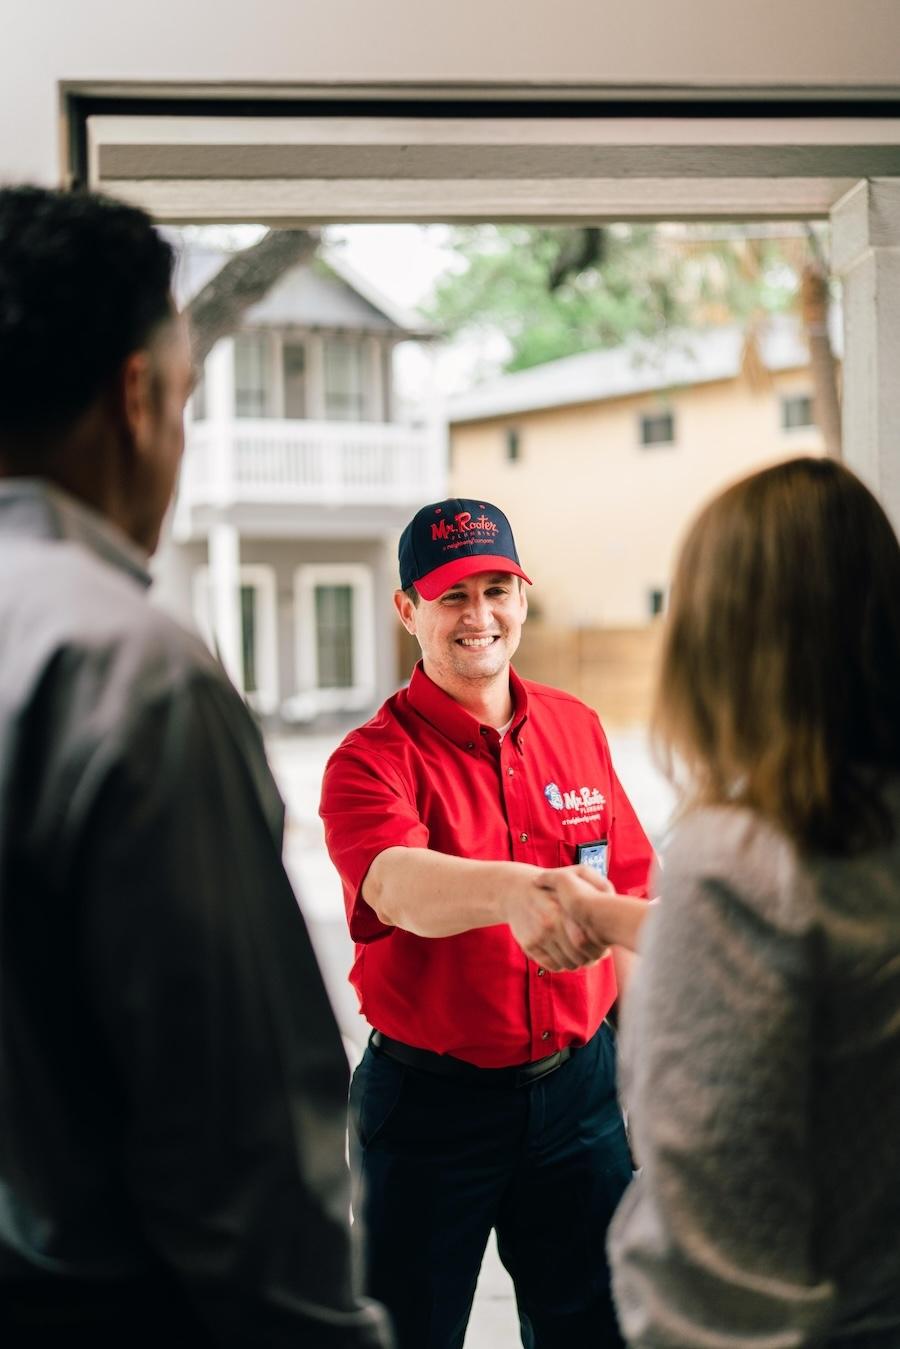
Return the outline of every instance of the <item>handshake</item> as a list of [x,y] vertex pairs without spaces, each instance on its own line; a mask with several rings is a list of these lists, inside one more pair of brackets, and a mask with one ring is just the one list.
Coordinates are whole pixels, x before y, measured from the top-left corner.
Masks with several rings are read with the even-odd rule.
[[582,864],[547,870],[534,869],[521,888],[516,887],[509,897],[506,920],[514,937],[529,958],[552,972],[572,970],[596,963],[614,945],[634,951],[647,911],[647,902],[618,895],[609,881],[592,868]]

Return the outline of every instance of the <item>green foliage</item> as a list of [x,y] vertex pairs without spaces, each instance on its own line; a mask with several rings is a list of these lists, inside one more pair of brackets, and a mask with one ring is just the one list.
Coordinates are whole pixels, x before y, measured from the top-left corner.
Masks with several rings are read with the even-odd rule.
[[664,338],[668,330],[738,320],[746,323],[763,313],[788,307],[796,296],[797,268],[793,245],[801,239],[759,238],[732,229],[730,237],[718,238],[716,232],[643,226],[591,229],[508,225],[457,228],[453,240],[462,265],[439,280],[428,315],[449,334],[487,330],[503,332],[511,346],[507,370],[522,369],[582,351],[614,346],[633,336]]

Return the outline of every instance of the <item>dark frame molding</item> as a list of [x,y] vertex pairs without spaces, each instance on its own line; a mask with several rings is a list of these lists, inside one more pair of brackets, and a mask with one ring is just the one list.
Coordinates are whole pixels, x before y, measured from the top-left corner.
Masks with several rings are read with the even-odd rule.
[[529,119],[578,118],[659,118],[664,119],[805,118],[900,118],[900,88],[856,90],[750,89],[725,93],[720,89],[529,89],[506,87],[405,88],[342,85],[308,89],[296,93],[200,89],[184,94],[172,90],[123,92],[120,85],[106,92],[98,88],[63,87],[61,101],[66,141],[68,186],[75,191],[86,186],[88,173],[88,121],[91,116],[244,117],[263,118],[310,117],[509,118]]

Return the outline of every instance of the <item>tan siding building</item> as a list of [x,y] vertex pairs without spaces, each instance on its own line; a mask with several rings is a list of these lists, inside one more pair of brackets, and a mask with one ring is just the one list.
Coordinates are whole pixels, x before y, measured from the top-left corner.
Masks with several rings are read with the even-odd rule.
[[763,345],[764,367],[753,382],[741,372],[742,335],[734,329],[691,339],[691,349],[641,361],[641,351],[589,353],[505,377],[455,400],[450,410],[450,493],[464,497],[482,496],[502,507],[512,521],[522,563],[533,579],[529,619],[516,665],[526,676],[565,687],[598,709],[607,724],[622,726],[645,722],[649,711],[661,628],[654,619],[664,605],[680,538],[699,507],[723,485],[767,463],[800,454],[822,454],[822,438],[812,422],[812,382],[797,328],[782,322]]
[[[482,416],[470,395],[451,406],[450,493],[471,497],[482,495],[504,508],[513,523],[522,562],[534,579],[533,607],[546,622],[569,627],[629,627],[647,624],[667,587],[680,535],[700,505],[724,484],[768,462],[802,453],[821,454],[821,437],[810,421],[811,379],[798,343],[791,343],[797,364],[767,371],[762,387],[755,387],[735,369],[726,377],[706,379],[702,352],[698,354],[698,382],[667,386],[665,365],[658,373],[659,386],[624,395],[598,387],[594,399],[551,405],[553,372],[585,358],[575,357],[501,380],[491,387],[498,411]],[[532,374],[544,376],[547,406],[522,406]],[[492,409],[483,389],[481,407]]]

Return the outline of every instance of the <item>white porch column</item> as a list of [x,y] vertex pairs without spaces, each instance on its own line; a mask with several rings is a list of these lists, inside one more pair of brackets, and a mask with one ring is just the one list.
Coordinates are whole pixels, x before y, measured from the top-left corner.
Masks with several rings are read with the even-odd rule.
[[844,460],[880,498],[896,529],[900,532],[900,178],[861,180],[834,208],[831,214],[833,269],[842,280],[844,317],[843,420]]
[[230,421],[234,416],[234,388],[235,384],[234,367],[234,339],[229,337],[221,339],[214,345],[207,358],[204,367],[206,386],[206,407],[208,420],[213,422]]
[[306,384],[307,416],[309,420],[318,421],[325,419],[324,351],[323,335],[317,333],[310,333],[305,342],[306,356]]
[[212,429],[211,462],[209,469],[214,498],[218,505],[226,507],[232,503],[234,492],[234,444],[235,392],[234,345],[233,338],[225,338],[216,343],[206,360],[205,369],[208,421]]
[[238,528],[229,521],[222,520],[212,525],[209,534],[209,567],[212,628],[219,656],[226,671],[238,690],[243,693],[243,671],[240,604],[240,538]]
[[384,413],[383,419],[386,424],[394,421],[394,404],[395,400],[393,382],[393,357],[395,342],[391,340],[385,340],[381,347],[383,406]]
[[385,402],[383,394],[382,381],[383,376],[382,343],[378,337],[369,335],[363,339],[363,345],[367,370],[366,381],[366,419],[371,422],[384,422],[388,419],[385,414]]
[[439,377],[439,355],[435,344],[428,348],[428,372],[422,403],[425,409],[427,433],[427,452],[425,469],[426,485],[425,497],[436,500],[446,497],[449,490],[450,468],[450,437],[446,395],[441,391]]

